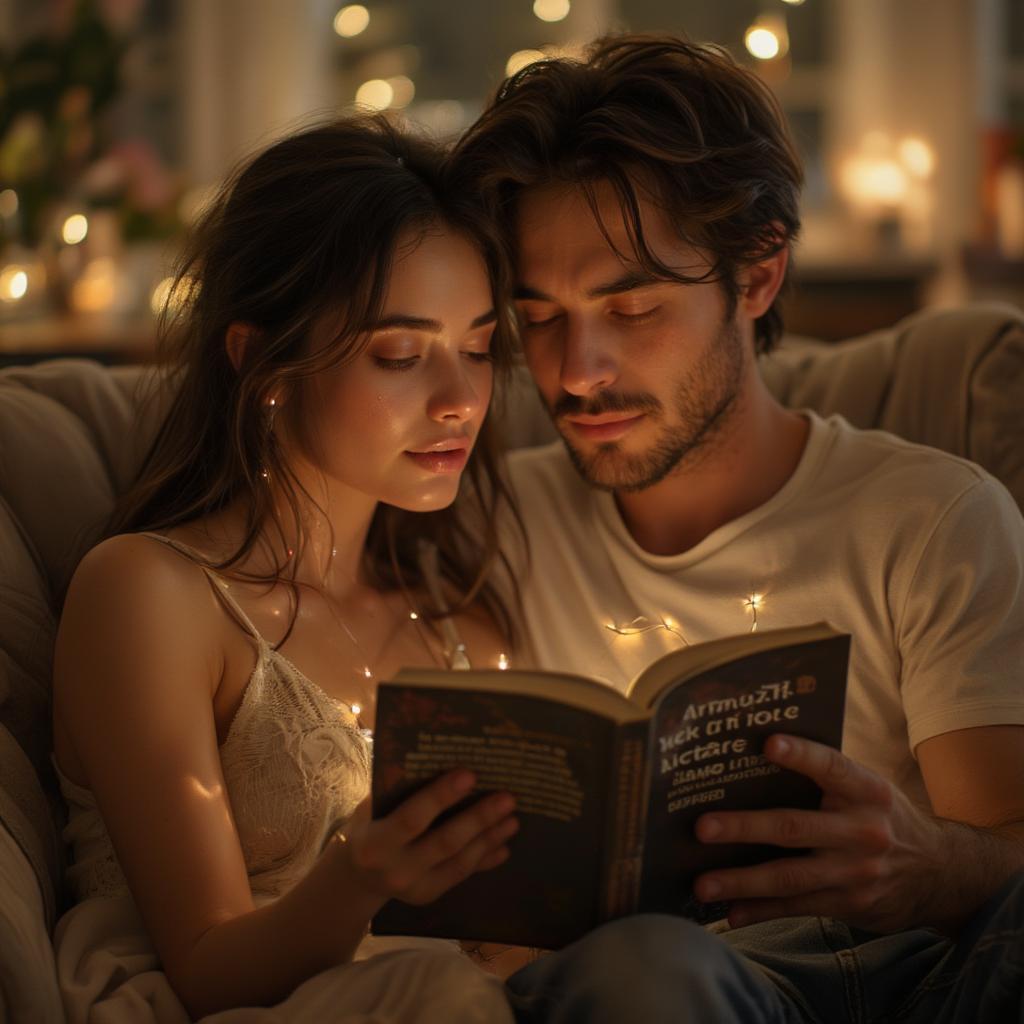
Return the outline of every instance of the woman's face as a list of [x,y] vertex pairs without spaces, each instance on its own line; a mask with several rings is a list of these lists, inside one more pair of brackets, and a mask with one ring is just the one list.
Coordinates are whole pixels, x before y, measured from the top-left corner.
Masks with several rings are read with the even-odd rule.
[[[331,491],[346,490],[414,512],[444,508],[454,500],[462,473],[485,416],[492,391],[491,338],[496,320],[485,261],[470,240],[439,226],[421,238],[411,234],[399,242],[380,321],[370,327],[368,341],[357,357],[339,368],[322,373],[302,389],[299,431],[306,456],[327,478]],[[313,345],[330,344],[333,324],[324,322],[314,334]]]

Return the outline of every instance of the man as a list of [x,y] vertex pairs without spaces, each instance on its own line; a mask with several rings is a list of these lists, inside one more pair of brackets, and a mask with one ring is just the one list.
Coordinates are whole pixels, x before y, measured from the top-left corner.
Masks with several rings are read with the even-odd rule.
[[[728,930],[719,938],[678,919],[644,916],[611,925],[515,974],[508,982],[522,1020],[933,1020],[1003,1020],[1020,1012],[1024,905],[1024,735],[1024,524],[1011,496],[982,469],[951,456],[778,405],[762,383],[755,360],[782,332],[777,300],[798,228],[799,165],[771,93],[721,51],[670,37],[622,37],[599,42],[585,62],[545,60],[511,78],[455,150],[455,166],[503,218],[515,253],[518,309],[525,357],[564,444],[517,454],[511,468],[535,567],[522,581],[527,632],[542,666],[597,674],[620,686],[671,645],[825,619],[854,636],[843,753],[782,735],[767,741],[768,759],[814,778],[824,793],[821,811],[713,812],[697,822],[702,842],[761,842],[791,848],[792,855],[751,867],[706,872],[695,883],[698,898],[729,903]],[[619,631],[639,617],[645,632]]]

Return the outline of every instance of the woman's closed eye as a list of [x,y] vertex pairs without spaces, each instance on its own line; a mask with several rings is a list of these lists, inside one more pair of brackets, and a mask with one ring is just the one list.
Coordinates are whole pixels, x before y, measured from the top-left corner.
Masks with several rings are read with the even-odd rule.
[[378,367],[388,370],[406,370],[411,369],[420,358],[418,355],[414,355],[405,357],[391,358],[374,355],[373,360]]
[[[372,358],[375,365],[382,369],[394,371],[411,370],[421,358],[421,353],[405,356],[389,356],[373,354]],[[493,362],[493,355],[489,349],[474,348],[462,351],[462,356],[472,363],[489,364]]]

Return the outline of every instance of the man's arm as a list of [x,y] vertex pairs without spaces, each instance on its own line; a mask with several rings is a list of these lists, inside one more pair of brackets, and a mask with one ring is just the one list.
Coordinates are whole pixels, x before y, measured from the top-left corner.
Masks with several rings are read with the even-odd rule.
[[810,852],[749,867],[703,873],[695,885],[701,900],[724,900],[731,904],[729,919],[733,927],[782,916],[811,915],[833,916],[869,930],[888,932],[926,925],[954,933],[1014,872],[1024,870],[1024,726],[988,726],[945,733],[921,743],[916,752],[932,805],[933,815],[916,808],[895,786],[831,748],[793,737],[772,736],[764,750],[768,760],[811,777],[824,792],[820,811],[775,810],[751,812],[717,812],[703,816],[696,825],[701,841],[766,843]]

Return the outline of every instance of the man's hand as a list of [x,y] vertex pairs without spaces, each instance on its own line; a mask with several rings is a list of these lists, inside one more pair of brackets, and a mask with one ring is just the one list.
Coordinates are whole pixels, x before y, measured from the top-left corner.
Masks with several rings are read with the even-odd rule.
[[766,741],[764,752],[768,760],[809,777],[823,790],[821,810],[773,810],[708,813],[697,820],[696,837],[706,843],[764,843],[808,852],[748,867],[708,871],[698,876],[694,887],[698,899],[706,902],[723,901],[730,903],[729,922],[734,927],[786,916],[811,915],[832,916],[871,931],[890,932],[924,924],[922,908],[933,898],[942,873],[944,829],[936,819],[914,807],[897,788],[833,748],[795,737],[776,735]]
[[512,813],[516,802],[510,793],[489,794],[435,828],[435,818],[470,794],[475,780],[470,771],[458,770],[445,774],[416,792],[386,817],[370,821],[368,804],[361,805],[344,833],[348,872],[353,886],[367,900],[372,913],[391,897],[412,904],[428,904],[473,873],[495,867],[508,857],[506,842],[519,827]]

